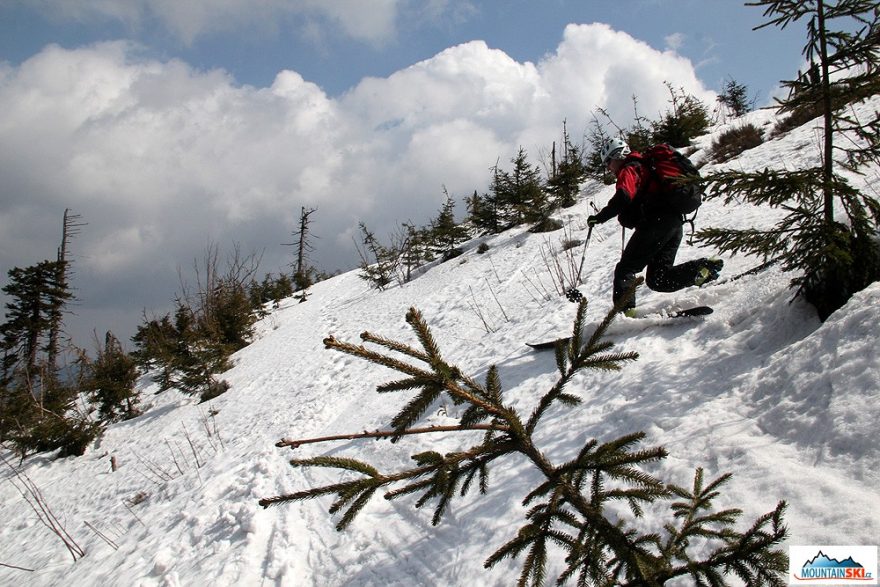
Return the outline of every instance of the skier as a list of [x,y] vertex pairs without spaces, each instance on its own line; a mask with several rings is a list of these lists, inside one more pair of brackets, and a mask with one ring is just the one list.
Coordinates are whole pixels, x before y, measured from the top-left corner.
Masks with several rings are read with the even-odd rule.
[[[672,292],[694,285],[700,286],[718,278],[723,265],[722,260],[702,258],[674,266],[675,258],[683,236],[683,216],[679,213],[663,208],[659,184],[652,171],[639,153],[631,151],[626,142],[618,138],[611,140],[604,145],[601,152],[602,162],[617,177],[616,192],[606,206],[596,214],[588,217],[588,225],[592,227],[616,216],[622,226],[635,229],[624,249],[614,271],[613,299],[616,304],[632,285],[637,274],[647,268],[646,283],[651,290],[662,292]],[[622,309],[627,316],[634,317],[635,299],[634,295],[632,300]]]

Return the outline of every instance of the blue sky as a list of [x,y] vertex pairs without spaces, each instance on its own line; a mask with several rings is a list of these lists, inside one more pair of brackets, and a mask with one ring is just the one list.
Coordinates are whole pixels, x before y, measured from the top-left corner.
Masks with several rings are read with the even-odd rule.
[[637,95],[640,113],[655,117],[669,106],[665,81],[714,105],[715,94],[730,77],[748,87],[760,106],[768,103],[780,80],[793,77],[801,61],[804,28],[751,30],[764,21],[760,9],[731,0],[548,0],[543,2],[455,0],[127,0],[1,0],[0,5],[0,274],[54,256],[65,207],[88,223],[73,244],[79,302],[69,323],[78,344],[86,346],[92,330],[112,330],[124,340],[131,336],[143,313],[166,313],[181,283],[209,244],[261,254],[263,273],[283,271],[290,260],[289,239],[302,206],[314,207],[315,264],[324,270],[349,269],[358,263],[353,239],[362,220],[379,236],[392,234],[405,221],[426,225],[444,203],[444,188],[459,201],[476,190],[486,191],[492,164],[508,162],[521,145],[536,165],[559,134],[564,119],[576,141],[588,129],[595,107],[605,107],[620,125],[627,124]]
[[[773,28],[751,31],[764,21],[761,9],[735,0],[608,0],[370,1],[326,2],[333,9],[284,9],[285,4],[309,4],[302,2],[277,2],[278,8],[233,24],[242,15],[233,13],[225,23],[209,22],[196,16],[162,16],[163,1],[136,0],[127,2],[67,1],[82,7],[73,14],[58,17],[56,3],[45,0],[5,0],[0,6],[0,55],[7,61],[18,64],[52,42],[67,47],[125,38],[142,43],[148,53],[159,58],[179,58],[201,69],[221,68],[231,73],[239,84],[268,86],[280,70],[293,69],[334,97],[350,88],[366,76],[383,77],[432,56],[448,47],[473,40],[483,40],[519,61],[534,61],[555,50],[568,23],[604,22],[660,50],[669,46],[672,37],[678,37],[678,51],[693,62],[705,85],[718,91],[729,76],[750,87],[761,102],[765,102],[780,79],[787,79],[799,65],[803,34],[797,27],[783,31]],[[334,12],[371,4],[388,14],[359,31],[339,22]],[[115,13],[103,4],[131,5],[127,14]]]

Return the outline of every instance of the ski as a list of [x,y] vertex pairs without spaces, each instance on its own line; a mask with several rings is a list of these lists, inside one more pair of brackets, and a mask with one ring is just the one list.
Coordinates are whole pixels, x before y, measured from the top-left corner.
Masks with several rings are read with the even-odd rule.
[[554,349],[558,343],[567,344],[571,337],[566,337],[559,339],[550,341],[546,341],[537,343],[526,343],[526,345],[536,350],[543,350]]
[[681,310],[673,311],[662,316],[664,317],[675,318],[687,317],[702,316],[711,314],[714,312],[713,308],[706,306],[698,306]]
[[[654,312],[646,315],[633,318],[630,320],[638,320],[650,318],[666,318],[673,319],[705,316],[714,312],[713,308],[706,306],[698,306],[690,308],[665,312]],[[545,350],[554,349],[558,343],[567,343],[571,337],[564,337],[559,339],[535,343],[526,343],[526,345],[536,350]]]

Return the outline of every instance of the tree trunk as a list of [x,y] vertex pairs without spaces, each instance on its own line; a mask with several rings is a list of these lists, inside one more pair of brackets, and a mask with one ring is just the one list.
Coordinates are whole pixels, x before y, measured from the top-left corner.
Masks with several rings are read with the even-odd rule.
[[832,107],[825,21],[824,0],[817,0],[817,23],[819,43],[821,75],[821,90],[823,103],[824,125],[823,180],[824,212],[825,223],[831,225],[834,221],[832,184],[833,170],[833,124]]

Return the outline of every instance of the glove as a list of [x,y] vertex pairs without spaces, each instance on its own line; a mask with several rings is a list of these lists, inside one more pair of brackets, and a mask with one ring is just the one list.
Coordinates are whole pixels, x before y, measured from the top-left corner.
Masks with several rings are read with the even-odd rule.
[[593,227],[600,223],[596,215],[592,215],[588,217],[587,221],[588,227]]

